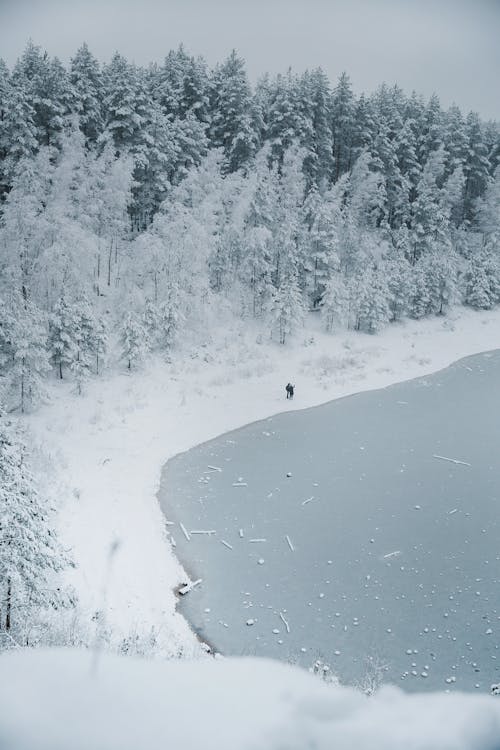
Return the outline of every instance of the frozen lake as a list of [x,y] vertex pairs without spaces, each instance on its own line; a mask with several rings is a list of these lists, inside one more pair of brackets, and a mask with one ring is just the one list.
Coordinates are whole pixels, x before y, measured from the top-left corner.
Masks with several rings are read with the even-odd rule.
[[[180,600],[179,609],[200,636],[223,654],[268,656],[309,666],[320,658],[346,683],[359,684],[371,679],[396,683],[408,690],[451,689],[488,691],[492,682],[500,682],[500,351],[469,357],[434,375],[352,396],[302,411],[284,413],[227,434],[172,459],[164,469],[159,496],[179,558],[192,578],[204,581]],[[295,398],[300,400],[300,380]]]

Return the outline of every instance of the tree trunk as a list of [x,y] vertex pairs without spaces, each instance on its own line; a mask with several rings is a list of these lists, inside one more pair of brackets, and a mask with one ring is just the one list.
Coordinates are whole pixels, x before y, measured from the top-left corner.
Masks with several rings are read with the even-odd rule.
[[11,625],[11,607],[12,589],[11,580],[9,577],[7,580],[7,585],[6,608],[6,612],[5,627],[6,631],[10,631]]
[[[21,375],[21,411],[23,414],[25,410],[24,406],[25,398],[25,380],[24,375],[25,374]],[[23,360],[23,371],[24,369],[24,358]]]
[[107,286],[110,287],[111,285],[111,267],[112,263],[113,247],[113,241],[111,240],[109,249],[108,260],[108,267]]

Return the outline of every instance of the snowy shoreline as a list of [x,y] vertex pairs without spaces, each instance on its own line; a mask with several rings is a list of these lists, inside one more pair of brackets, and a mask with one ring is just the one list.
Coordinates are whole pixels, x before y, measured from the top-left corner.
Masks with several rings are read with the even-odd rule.
[[[111,374],[90,383],[84,397],[75,396],[72,384],[53,384],[51,402],[28,419],[35,446],[51,461],[47,469],[55,498],[62,504],[59,525],[62,541],[72,549],[78,567],[67,576],[79,595],[81,624],[99,612],[114,645],[132,637],[149,640],[160,654],[198,655],[202,649],[187,623],[176,611],[175,587],[188,580],[167,539],[164,519],[156,497],[163,465],[173,456],[225,432],[284,411],[306,408],[357,392],[374,389],[437,371],[466,356],[499,347],[500,311],[474,312],[461,308],[446,317],[394,325],[375,336],[344,331],[333,336],[308,328],[289,346],[256,344],[250,333],[235,332],[231,343],[216,344],[206,347],[204,359],[185,356],[170,365],[157,361],[135,374]],[[290,380],[297,386],[294,401],[285,400],[284,385]]]

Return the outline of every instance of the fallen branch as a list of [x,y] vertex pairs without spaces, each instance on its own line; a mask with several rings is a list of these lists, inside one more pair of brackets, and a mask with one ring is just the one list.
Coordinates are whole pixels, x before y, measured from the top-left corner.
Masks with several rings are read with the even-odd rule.
[[290,629],[289,624],[280,611],[279,616],[280,618],[284,624],[286,629],[287,633],[290,633]]
[[185,584],[178,589],[178,593],[183,596],[200,584],[202,581],[202,579],[197,579],[196,581]]
[[179,525],[187,541],[190,541],[190,536],[184,525],[180,522]]
[[285,539],[287,542],[288,546],[289,546],[291,551],[294,551],[294,547],[290,538],[288,535],[285,535]]
[[221,539],[221,543],[229,549],[231,550],[233,549],[232,545],[227,542],[226,541]]
[[434,458],[443,460],[451,462],[455,464],[465,465],[467,466],[471,466],[471,464],[467,462],[447,457],[435,454],[432,454]]

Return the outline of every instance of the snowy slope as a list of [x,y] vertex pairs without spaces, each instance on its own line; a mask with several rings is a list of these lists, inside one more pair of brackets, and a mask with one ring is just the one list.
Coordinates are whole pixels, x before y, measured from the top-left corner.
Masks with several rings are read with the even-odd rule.
[[493,750],[500,746],[500,700],[491,696],[432,694],[409,696],[395,688],[383,688],[370,699],[350,689],[328,685],[304,671],[275,662],[253,659],[229,659],[159,662],[105,655],[96,664],[92,652],[70,650],[48,651],[14,652],[0,656],[0,747],[4,750],[162,750],[247,750],[303,750],[310,747],[319,750]]
[[[78,628],[83,633],[98,610],[101,633],[108,632],[115,643],[131,635],[154,642],[164,654],[199,654],[199,645],[182,618],[175,613],[174,586],[188,579],[175,558],[165,535],[165,525],[155,496],[163,463],[171,456],[226,431],[284,410],[303,408],[351,393],[378,387],[434,371],[463,356],[499,346],[500,310],[481,313],[461,309],[453,316],[391,326],[376,336],[346,332],[331,337],[313,329],[305,330],[300,340],[285,347],[269,343],[256,344],[250,333],[228,331],[212,337],[211,345],[190,353],[186,351],[172,363],[157,362],[135,374],[122,373],[105,376],[91,383],[83,397],[73,394],[71,384],[53,383],[51,402],[28,419],[36,446],[49,460],[49,482],[61,506],[60,529],[63,542],[72,549],[78,567],[67,575],[81,599]],[[290,380],[296,384],[295,400],[286,402],[284,386]]]

